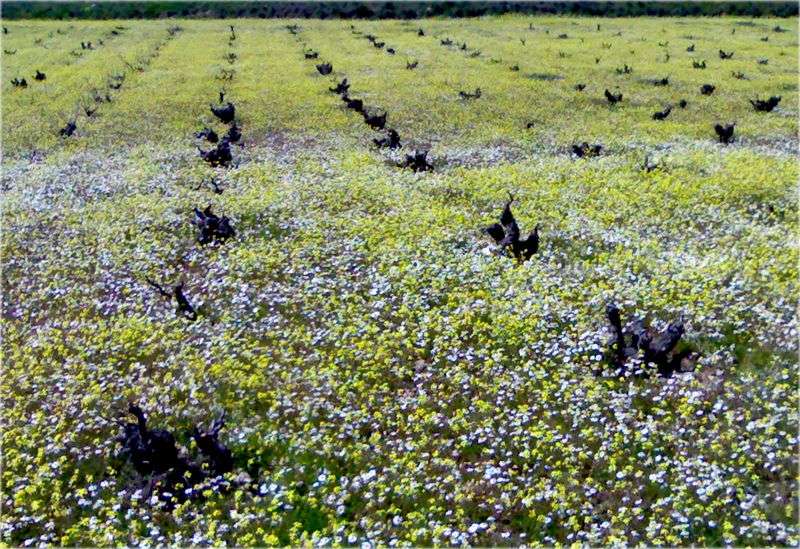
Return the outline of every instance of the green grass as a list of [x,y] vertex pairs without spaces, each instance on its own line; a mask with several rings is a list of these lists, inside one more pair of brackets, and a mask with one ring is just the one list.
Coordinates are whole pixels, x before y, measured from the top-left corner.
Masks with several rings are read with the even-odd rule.
[[[6,21],[3,62],[3,212],[2,539],[3,543],[300,545],[306,543],[452,545],[586,544],[709,545],[797,545],[797,349],[797,33],[793,21],[774,19],[609,19],[504,16],[489,19],[353,22],[397,50],[393,57],[350,32],[350,21],[276,20],[71,22]],[[227,410],[224,438],[237,463],[234,486],[171,512],[135,498],[139,482],[115,455],[117,427],[103,419],[120,413],[131,399],[139,402],[157,425],[172,429],[188,454],[195,455],[190,429]],[[605,346],[604,304],[619,302],[626,319],[645,314],[659,325],[683,316],[687,342],[703,355],[695,371],[667,379],[615,378],[594,359]],[[208,124],[223,132],[207,108],[224,84],[245,137],[231,168],[210,169],[197,155],[193,133]],[[481,230],[499,215],[509,190],[523,232],[541,223],[542,250],[523,266],[495,254]],[[368,106],[386,109],[405,146],[399,154],[377,151],[373,132],[326,89],[345,75]],[[208,205],[231,219],[238,236],[222,246],[198,246],[191,208]],[[188,324],[144,282],[147,276],[165,282],[183,281],[201,319]],[[115,73],[125,73],[124,85],[88,119],[80,106]],[[435,172],[415,175],[392,164],[414,148],[429,149]],[[574,159],[569,146],[585,140],[606,146],[600,159]],[[302,53],[305,44],[335,66],[332,77],[322,77]],[[717,144],[713,124],[736,121],[736,143]],[[773,113],[756,113],[748,99],[783,95]],[[683,97],[689,104],[660,123],[650,115]],[[101,38],[105,44],[76,58],[69,51]],[[57,131],[76,114],[77,133],[66,140]],[[609,108],[603,89],[620,89],[625,99]],[[466,103],[457,96],[478,86],[484,95]],[[662,166],[649,174],[640,168],[647,154]],[[203,180],[214,176],[225,191],[215,195]],[[13,89],[10,78],[27,77],[28,89]],[[237,76],[224,83],[214,77],[232,67]],[[647,80],[666,76],[671,86],[656,88]],[[704,82],[718,87],[712,96],[699,95]],[[707,60],[707,70],[692,69],[691,58]],[[446,36],[469,47],[441,47]],[[736,52],[731,60],[719,60],[717,49]],[[48,74],[44,83],[32,80],[36,68]],[[229,23],[235,25],[237,40],[228,46]],[[630,76],[615,73],[624,63],[634,68]],[[297,40],[284,26],[300,24]]]

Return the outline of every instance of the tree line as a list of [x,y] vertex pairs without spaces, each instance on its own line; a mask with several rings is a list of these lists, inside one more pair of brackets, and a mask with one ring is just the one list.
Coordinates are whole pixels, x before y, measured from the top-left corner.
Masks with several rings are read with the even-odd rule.
[[193,18],[298,18],[393,19],[413,19],[427,17],[472,17],[507,13],[575,15],[621,17],[638,16],[720,16],[724,15],[757,17],[768,16],[789,17],[798,15],[798,2],[655,2],[597,2],[579,1],[557,2],[472,2],[458,1],[438,2],[392,1],[378,2],[246,2],[242,1],[220,2],[203,1],[99,2],[14,1],[2,2],[2,17],[6,19],[120,19]]

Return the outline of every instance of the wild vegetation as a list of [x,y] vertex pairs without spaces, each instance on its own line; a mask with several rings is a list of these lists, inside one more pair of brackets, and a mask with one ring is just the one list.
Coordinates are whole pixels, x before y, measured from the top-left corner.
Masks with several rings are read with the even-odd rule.
[[8,545],[518,545],[522,544],[797,545],[797,278],[797,22],[783,19],[611,19],[507,16],[465,20],[359,21],[321,20],[3,21],[2,449],[0,540]]
[[156,19],[167,17],[202,18],[249,17],[269,18],[278,17],[301,18],[414,19],[422,17],[472,17],[510,13],[583,15],[624,17],[647,16],[711,16],[728,15],[758,17],[763,16],[790,17],[799,15],[797,2],[691,1],[590,2],[580,1],[548,2],[544,1],[509,2],[505,1],[364,1],[313,1],[295,2],[279,0],[271,1],[242,1],[230,0],[223,2],[190,0],[176,1],[151,0],[147,2],[134,1],[94,2],[79,1],[7,0],[4,4],[3,14],[5,18],[22,19],[42,18],[49,19],[66,19],[70,18],[93,19],[145,18]]

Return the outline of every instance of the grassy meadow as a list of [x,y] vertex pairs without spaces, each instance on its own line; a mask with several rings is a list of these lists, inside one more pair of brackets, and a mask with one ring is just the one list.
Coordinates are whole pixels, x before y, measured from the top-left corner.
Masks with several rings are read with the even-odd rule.
[[[612,544],[796,546],[799,542],[797,493],[798,407],[797,322],[798,37],[796,20],[731,18],[627,19],[503,16],[477,19],[400,21],[293,20],[5,21],[2,39],[2,456],[0,540],[4,545],[228,545],[447,546]],[[221,439],[233,453],[234,471],[197,489],[201,495],[172,506],[145,489],[147,484],[120,455],[115,422],[136,401],[155,425],[172,431],[186,456],[198,454],[191,429],[227,412]],[[701,355],[691,370],[671,377],[618,375],[606,363],[608,302],[619,304],[625,321],[641,315],[660,328],[682,317],[687,331],[682,341]],[[206,126],[225,132],[208,108],[224,87],[243,135],[230,167],[211,167],[199,157],[194,133]],[[496,221],[510,192],[523,233],[540,223],[541,247],[525,264],[499,254],[481,229]],[[345,77],[368,107],[385,110],[404,147],[394,152],[375,147],[373,131],[328,88]],[[192,209],[208,206],[230,219],[237,236],[222,244],[199,246]],[[200,318],[190,323],[145,280],[182,283]],[[417,173],[395,165],[414,149],[428,150],[434,171]],[[585,141],[604,145],[597,158],[575,158],[570,146]],[[736,122],[734,143],[719,144],[713,125]],[[756,112],[748,100],[781,95],[773,112]],[[623,101],[609,106],[603,90],[623,93]],[[78,129],[68,138],[58,133],[71,120]],[[334,66],[328,77],[314,67],[325,60]],[[369,33],[386,43],[380,50],[364,38]],[[651,116],[673,104],[666,121]],[[480,87],[477,100],[459,97]]]

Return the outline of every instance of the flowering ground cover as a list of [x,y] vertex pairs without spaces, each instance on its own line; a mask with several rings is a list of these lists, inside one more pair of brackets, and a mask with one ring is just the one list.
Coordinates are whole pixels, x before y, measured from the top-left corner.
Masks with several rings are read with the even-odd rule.
[[[11,545],[519,545],[524,544],[797,545],[798,368],[797,370],[797,21],[773,19],[606,19],[509,16],[466,20],[358,21],[266,20],[63,22],[6,21],[3,38],[2,425],[1,541]],[[173,432],[184,456],[199,455],[191,430],[226,412],[221,439],[232,452],[234,470],[169,503],[121,455],[116,422],[131,401],[139,403],[153,425]],[[685,344],[700,353],[695,365],[669,378],[618,372],[609,367],[605,306],[613,301],[628,319],[647,317],[657,329],[682,318]],[[500,254],[481,229],[496,221],[510,191],[522,230],[540,225],[540,250],[523,264]],[[208,126],[221,136],[227,129],[209,110],[223,87],[243,136],[228,167],[203,163],[194,134]],[[375,132],[329,88],[347,77],[350,96],[386,116],[404,148],[377,149]],[[198,245],[193,209],[211,205],[236,231],[225,241]],[[146,281],[182,283],[199,318],[192,323]],[[434,170],[416,173],[395,165],[414,150],[427,151]],[[720,144],[713,126],[736,123],[733,143]],[[577,158],[573,144],[602,144],[600,156]],[[772,112],[758,112],[749,101],[782,97]],[[334,71],[324,77],[314,65],[328,62]],[[664,121],[651,115],[673,106]],[[609,105],[604,90],[623,98]],[[74,121],[72,136],[58,133]]]

